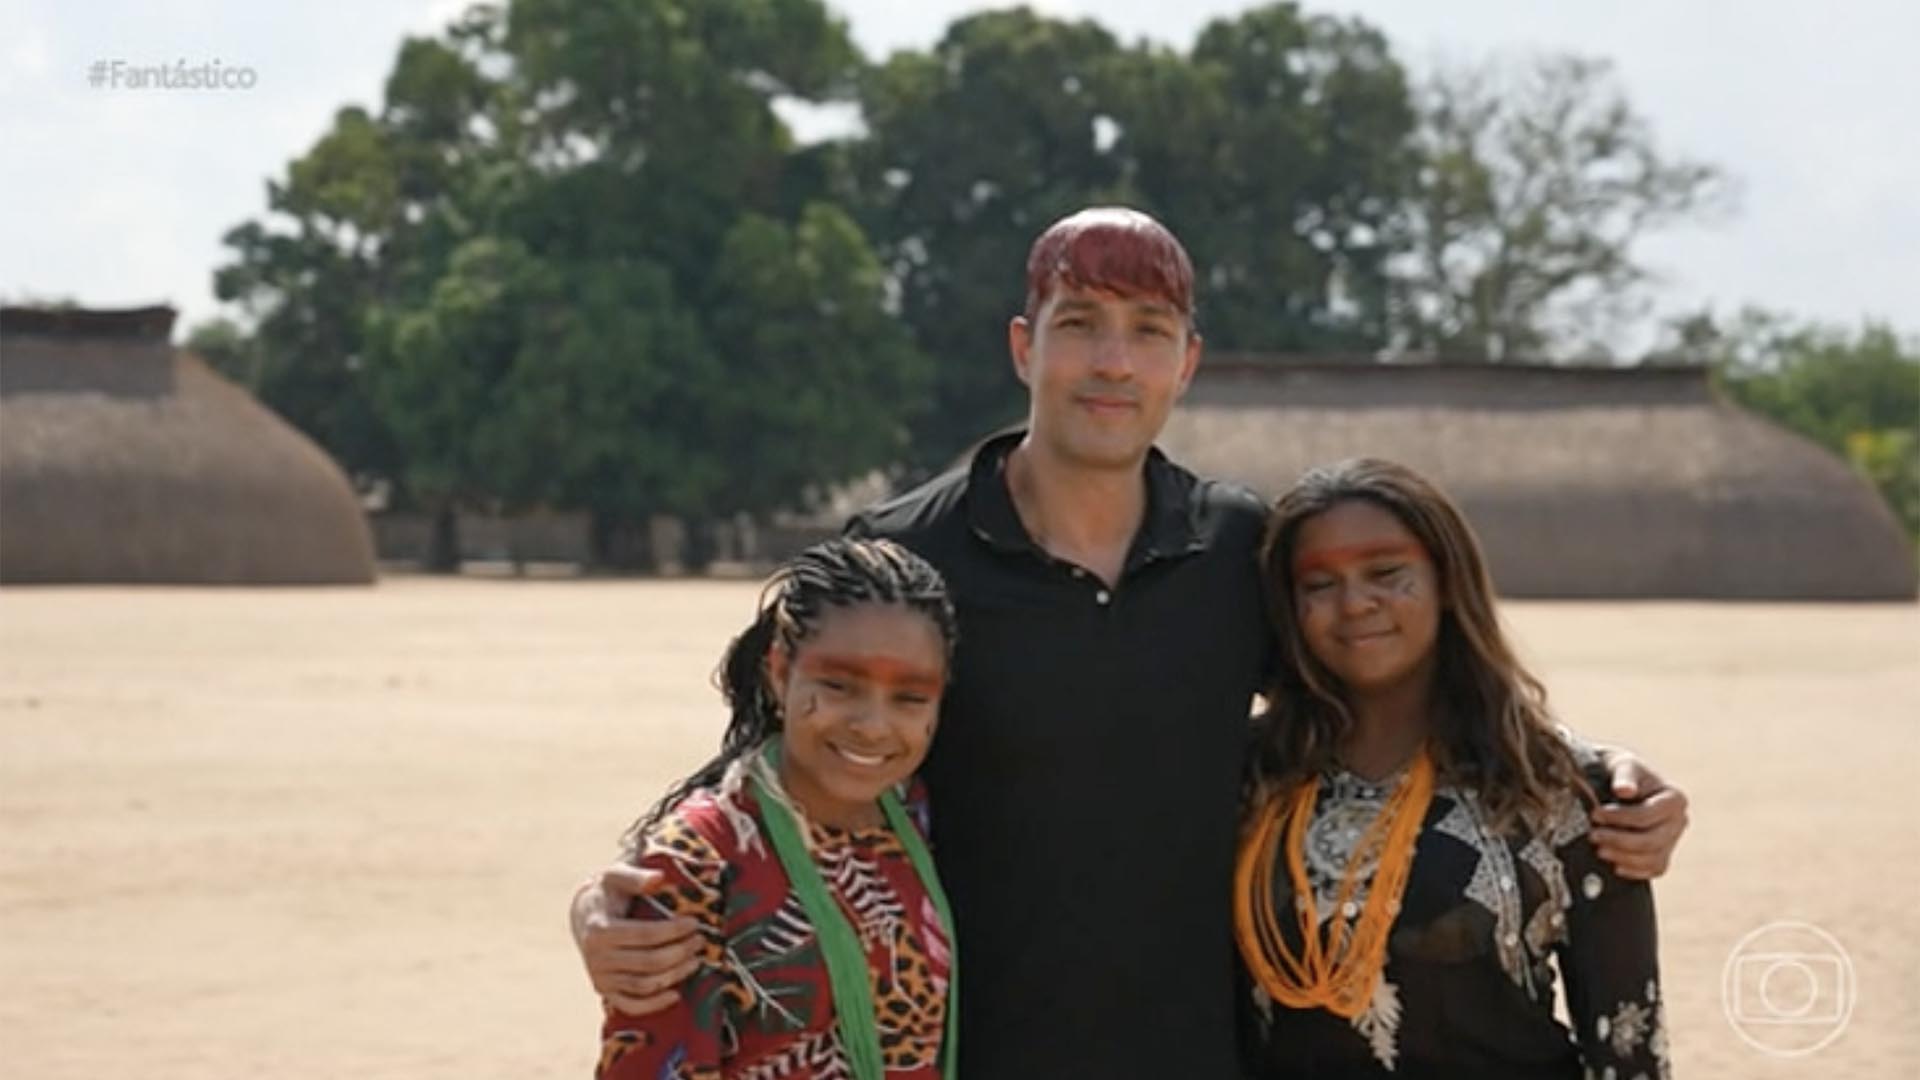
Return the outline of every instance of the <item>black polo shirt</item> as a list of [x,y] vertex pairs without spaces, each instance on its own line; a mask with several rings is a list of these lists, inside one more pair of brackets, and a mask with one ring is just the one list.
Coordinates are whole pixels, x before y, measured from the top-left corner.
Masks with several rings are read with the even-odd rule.
[[1194,477],[1154,450],[1146,463],[1147,509],[1117,587],[1038,548],[1018,518],[1003,473],[1016,433],[986,443],[970,465],[855,517],[850,534],[893,538],[925,557],[945,575],[956,603],[961,637],[940,728],[923,772],[931,796],[936,859],[956,912],[962,976],[961,1065],[969,1080],[1067,1077],[1228,1077],[1236,1075],[1230,900],[1240,778],[1251,696],[1272,653],[1254,555],[1265,509],[1251,492]]

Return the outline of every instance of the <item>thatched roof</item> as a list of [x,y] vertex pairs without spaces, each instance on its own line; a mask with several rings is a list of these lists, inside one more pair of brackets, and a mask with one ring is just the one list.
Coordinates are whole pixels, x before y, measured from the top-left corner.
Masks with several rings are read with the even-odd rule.
[[1912,599],[1916,593],[1915,551],[1878,493],[1831,452],[1721,400],[1702,369],[1279,363],[1248,358],[1210,357],[1160,442],[1173,457],[1199,473],[1233,479],[1272,496],[1312,465],[1364,454],[1398,460],[1437,480],[1464,507],[1486,547],[1500,591],[1514,596],[1785,599]]
[[113,311],[0,308],[0,582],[356,584],[374,580],[373,554],[365,516],[340,469],[316,445],[194,356],[177,352],[168,344],[174,313],[169,307]]

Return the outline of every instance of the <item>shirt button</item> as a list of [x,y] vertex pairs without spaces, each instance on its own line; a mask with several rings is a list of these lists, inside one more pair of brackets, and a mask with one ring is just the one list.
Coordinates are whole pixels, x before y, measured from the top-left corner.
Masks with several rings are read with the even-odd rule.
[[1096,602],[1103,606],[1109,604],[1111,597],[1111,593],[1105,589],[1101,589],[1096,594]]
[[1087,574],[1086,570],[1078,566],[1074,566],[1071,571],[1073,577],[1077,579],[1084,579]]

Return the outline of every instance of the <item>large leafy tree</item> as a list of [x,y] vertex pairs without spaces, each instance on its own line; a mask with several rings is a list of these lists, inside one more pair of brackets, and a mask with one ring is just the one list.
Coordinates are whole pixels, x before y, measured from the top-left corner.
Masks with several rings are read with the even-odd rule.
[[409,488],[435,508],[475,505],[512,509],[541,504],[592,510],[604,558],[608,534],[650,512],[687,512],[702,508],[725,479],[723,471],[687,437],[687,417],[719,381],[697,319],[674,295],[671,279],[662,267],[642,260],[554,262],[537,258],[519,241],[485,236],[461,246],[423,306],[383,312],[370,326],[376,349],[371,379],[381,413],[390,417],[407,455]]
[[1144,203],[1165,219],[1185,241],[1198,265],[1203,327],[1214,347],[1237,350],[1362,352],[1382,346],[1388,337],[1386,259],[1399,237],[1412,163],[1409,140],[1414,120],[1404,73],[1381,33],[1358,21],[1303,15],[1294,4],[1273,4],[1207,25],[1188,56],[1144,49],[1129,68],[1124,126],[1118,144]]
[[[899,461],[906,441],[900,417],[922,401],[923,364],[886,310],[886,289],[867,239],[845,214],[823,203],[832,159],[798,151],[772,105],[777,97],[849,94],[858,60],[842,26],[815,0],[729,0],[691,5],[665,0],[522,0],[506,10],[476,7],[439,38],[404,44],[380,115],[346,111],[335,133],[289,169],[316,209],[275,200],[276,228],[258,221],[236,230],[230,294],[256,303],[262,362],[333,376],[316,398],[368,417],[384,440],[386,473],[409,499],[440,514],[439,563],[452,561],[451,514],[461,506],[589,509],[604,557],[654,512],[699,518],[791,504],[798,493]],[[297,322],[323,299],[330,337],[292,355],[278,322]],[[344,296],[312,295],[321,256],[337,265]],[[209,343],[242,360],[251,355],[210,333]],[[333,428],[315,432],[339,453]]]
[[377,122],[362,109],[348,108],[339,112],[331,130],[279,180],[268,184],[268,206],[276,221],[250,221],[233,229],[224,237],[236,260],[216,273],[216,293],[222,300],[239,301],[254,329],[253,356],[245,367],[250,387],[267,403],[328,449],[362,488],[393,478],[399,466],[398,451],[386,426],[375,413],[363,382],[362,314],[375,302],[378,276],[374,266],[384,231],[394,212],[395,186],[391,160]]
[[235,335],[232,327],[211,326],[199,341],[218,357],[245,356],[241,373],[257,395],[330,450],[362,488],[404,484],[403,453],[368,386],[366,316],[384,305],[429,291],[452,249],[477,226],[470,198],[478,177],[512,159],[514,149],[484,117],[507,115],[496,106],[497,88],[477,66],[496,28],[484,9],[477,9],[437,39],[409,39],[402,44],[386,88],[386,105],[378,115],[353,105],[339,110],[330,129],[278,179],[268,183],[267,214],[231,229],[224,239],[234,259],[215,273],[215,294],[239,305],[252,334],[243,342],[219,340]]
[[859,90],[868,132],[851,150],[859,210],[899,290],[899,314],[933,364],[933,408],[919,417],[912,434],[917,463],[935,468],[974,439],[1019,416],[1020,395],[1006,356],[1006,323],[1022,304],[1025,254],[1035,234],[1053,220],[1090,203],[1128,199],[1121,162],[1105,132],[1119,106],[1114,81],[1124,52],[1111,34],[1091,21],[1057,21],[1020,8],[971,15],[955,21],[931,51],[901,51],[866,72]]
[[1020,392],[1006,365],[1005,325],[1022,303],[1024,257],[1034,236],[1054,219],[1087,205],[1121,201],[1157,214],[1180,235],[1197,263],[1202,326],[1215,347],[1252,350],[1371,350],[1387,341],[1385,261],[1404,202],[1412,114],[1401,70],[1380,34],[1357,22],[1303,16],[1292,4],[1272,4],[1208,26],[1190,52],[1149,45],[1124,46],[1096,22],[1050,19],[1023,8],[962,17],[929,52],[901,51],[868,72],[860,93],[869,132],[848,150],[860,211],[899,285],[901,315],[935,365],[934,407],[914,429],[920,464],[938,466],[973,439],[1019,415]]
[[[232,230],[218,294],[243,305],[244,323],[207,326],[194,340],[335,453],[361,483],[440,513],[445,560],[459,506],[587,508],[602,539],[633,532],[654,512],[696,519],[771,509],[877,467],[933,468],[1021,410],[1005,355],[1005,321],[1022,306],[1024,254],[1040,228],[1083,205],[1123,201],[1161,216],[1185,241],[1196,262],[1201,325],[1214,349],[1364,354],[1395,346],[1500,359],[1564,350],[1646,276],[1630,250],[1637,235],[1700,210],[1719,188],[1713,169],[1663,157],[1598,63],[1555,58],[1523,72],[1444,73],[1416,104],[1385,38],[1365,24],[1271,3],[1209,24],[1189,50],[1121,43],[1094,21],[1052,19],[1021,8],[963,16],[934,45],[867,66],[821,0],[521,0],[471,9],[439,35],[403,43],[378,112],[352,107],[269,188],[267,213]],[[799,148],[775,107],[783,99],[858,100],[866,130],[854,138]]]
[[1660,152],[1645,118],[1631,107],[1605,62],[1573,56],[1548,56],[1517,64],[1456,68],[1435,73],[1419,94],[1421,155],[1410,248],[1403,266],[1402,323],[1408,348],[1433,355],[1498,361],[1547,359],[1597,349],[1620,318],[1632,313],[1648,270],[1635,256],[1634,243],[1648,232],[1724,206],[1727,188],[1715,167]]
[[786,206],[793,141],[772,106],[780,95],[819,100],[849,93],[859,60],[843,25],[817,0],[713,0],[692,4],[662,0],[518,0],[509,11],[504,46],[532,108],[533,160],[558,183],[535,215],[514,223],[545,251],[620,255],[643,252],[667,266],[690,296],[703,286],[719,241],[742,213]]
[[701,415],[731,478],[721,510],[762,512],[794,503],[796,494],[816,494],[823,481],[845,478],[904,457],[913,404],[924,401],[931,371],[903,326],[885,310],[886,275],[857,225],[838,207],[814,202],[793,226],[757,214],[741,218],[725,237],[712,278],[708,325],[715,351],[725,358],[725,385],[709,396]]
[[[773,105],[780,96],[822,99],[851,94],[859,59],[843,27],[817,0],[739,0],[693,5],[654,1],[521,0],[511,11],[505,42],[534,111],[535,155],[547,174],[510,216],[507,227],[581,290],[569,327],[561,385],[622,389],[572,413],[568,436],[585,449],[558,454],[549,496],[566,505],[590,505],[612,530],[657,511],[698,519],[792,505],[803,493],[900,460],[907,446],[901,417],[923,401],[922,361],[889,316],[879,263],[858,226],[825,201],[828,174],[814,154],[799,153]],[[609,280],[631,272],[648,281],[644,297]]]

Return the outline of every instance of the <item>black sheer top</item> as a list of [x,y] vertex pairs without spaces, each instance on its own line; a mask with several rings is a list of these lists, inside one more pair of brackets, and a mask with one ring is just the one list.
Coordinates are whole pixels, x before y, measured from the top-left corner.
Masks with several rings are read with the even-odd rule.
[[[1387,967],[1369,1008],[1351,1021],[1320,1009],[1296,1010],[1275,1003],[1248,979],[1242,996],[1254,1075],[1262,1080],[1398,1077],[1421,1078],[1652,1078],[1670,1075],[1657,965],[1654,905],[1649,885],[1617,877],[1589,842],[1587,805],[1571,792],[1518,835],[1496,835],[1473,793],[1442,784],[1435,792],[1416,851],[1410,878],[1388,946]],[[1372,783],[1342,770],[1325,776],[1305,847],[1308,876],[1325,927],[1348,856],[1399,780]],[[1294,900],[1284,858],[1275,859],[1274,903],[1291,908]],[[1555,1016],[1555,976],[1563,982],[1571,1028]],[[1285,933],[1298,933],[1290,910],[1277,921]],[[1605,775],[1589,762],[1595,789],[1604,791]],[[1361,903],[1373,868],[1363,868]]]

